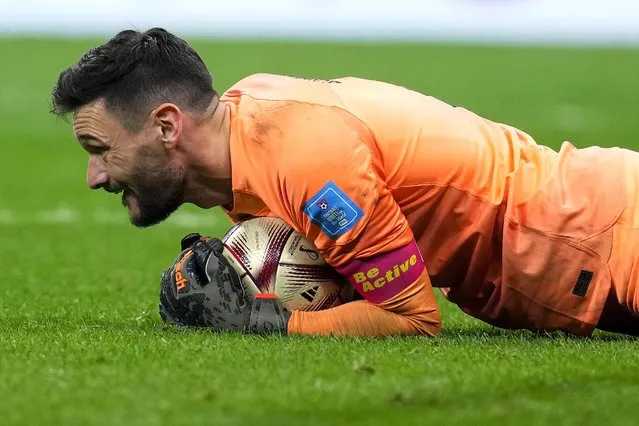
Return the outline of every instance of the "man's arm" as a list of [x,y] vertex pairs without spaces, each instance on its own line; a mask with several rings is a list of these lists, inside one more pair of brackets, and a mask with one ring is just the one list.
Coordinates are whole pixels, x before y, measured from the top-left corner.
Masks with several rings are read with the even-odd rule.
[[[358,120],[341,110],[311,105],[296,105],[278,110],[263,118],[271,123],[284,123],[278,133],[278,140],[271,145],[278,160],[278,166],[265,181],[264,193],[277,195],[264,200],[275,213],[312,241],[328,263],[344,275],[365,299],[318,312],[293,312],[288,327],[289,333],[361,336],[439,334],[441,317],[427,271],[409,225],[380,173],[380,159],[374,156],[375,145],[367,128]],[[303,123],[303,128],[294,124]]]
[[441,322],[441,317],[428,275],[425,271],[417,280],[400,293],[388,300],[379,304],[373,304],[365,300],[354,301],[328,310],[315,312],[293,311],[288,324],[288,334],[310,334],[333,335],[364,336],[413,335],[417,334],[434,336],[440,334]]

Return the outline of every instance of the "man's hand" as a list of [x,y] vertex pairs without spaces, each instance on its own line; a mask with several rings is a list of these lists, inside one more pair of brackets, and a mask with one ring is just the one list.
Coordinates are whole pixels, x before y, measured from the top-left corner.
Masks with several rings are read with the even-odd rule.
[[224,245],[218,238],[203,238],[197,234],[190,234],[182,239],[182,251],[173,265],[162,274],[159,312],[165,322],[183,326],[209,327],[217,331],[242,331],[250,333],[286,333],[290,312],[284,310],[278,300],[272,295],[259,295],[254,299],[244,291],[239,276],[223,255]]

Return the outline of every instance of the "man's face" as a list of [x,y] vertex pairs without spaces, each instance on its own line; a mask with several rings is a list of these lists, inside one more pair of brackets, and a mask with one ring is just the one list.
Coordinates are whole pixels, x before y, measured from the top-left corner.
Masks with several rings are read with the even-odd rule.
[[111,115],[107,112],[101,101],[96,101],[77,110],[74,115],[73,126],[76,137],[81,145],[89,154],[87,173],[87,185],[94,190],[102,188],[109,193],[122,193],[122,204],[128,208],[131,221],[135,226],[144,227],[156,224],[164,220],[184,202],[186,175],[184,168],[170,159],[162,139],[163,135],[161,126],[150,120],[135,134],[129,132]]

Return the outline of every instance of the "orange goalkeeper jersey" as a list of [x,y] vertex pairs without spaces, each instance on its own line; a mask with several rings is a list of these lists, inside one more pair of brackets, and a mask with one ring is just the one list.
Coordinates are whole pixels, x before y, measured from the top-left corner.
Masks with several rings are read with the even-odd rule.
[[234,204],[224,209],[234,222],[252,216],[279,216],[315,243],[327,262],[344,274],[368,302],[381,303],[395,296],[426,271],[432,283],[465,312],[491,324],[507,328],[562,329],[579,334],[589,334],[597,323],[610,288],[610,274],[605,267],[611,244],[608,230],[623,210],[624,189],[617,183],[624,179],[619,150],[595,148],[580,150],[565,142],[559,152],[537,144],[530,136],[512,127],[487,120],[467,110],[399,86],[361,79],[312,80],[258,73],[239,82],[221,96],[231,113],[231,152]]

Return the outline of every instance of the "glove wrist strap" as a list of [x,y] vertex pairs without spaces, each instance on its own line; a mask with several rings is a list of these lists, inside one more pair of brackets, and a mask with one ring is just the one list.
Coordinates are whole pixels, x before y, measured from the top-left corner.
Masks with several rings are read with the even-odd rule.
[[247,326],[247,332],[253,334],[272,334],[277,333],[287,335],[287,330],[288,322],[292,313],[285,310],[278,299],[273,294],[258,294],[252,304]]

